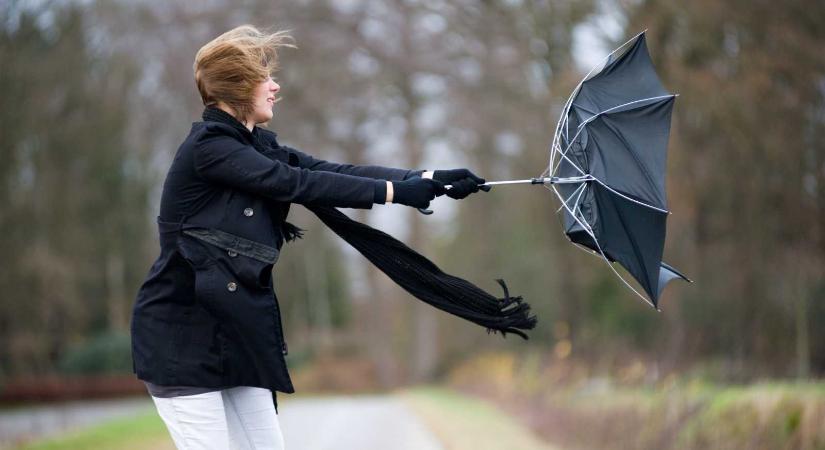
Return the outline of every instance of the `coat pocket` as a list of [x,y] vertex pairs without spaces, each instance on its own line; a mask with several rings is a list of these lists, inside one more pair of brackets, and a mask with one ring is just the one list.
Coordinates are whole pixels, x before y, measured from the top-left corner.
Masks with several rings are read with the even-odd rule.
[[[200,305],[236,336],[265,336],[275,331],[270,321],[261,319],[271,316],[273,305],[272,274],[273,263],[277,257],[277,249],[224,232],[216,233],[214,229],[186,229],[178,241],[181,251],[191,257],[194,270],[194,292],[196,300]],[[248,343],[261,338],[256,338],[243,341]]]
[[180,242],[183,252],[192,255],[193,266],[203,268],[213,265],[220,266],[211,270],[217,269],[225,275],[228,291],[233,292],[239,287],[230,283],[240,283],[250,289],[267,289],[271,288],[272,275],[271,270],[279,255],[279,249],[216,229],[185,229]]

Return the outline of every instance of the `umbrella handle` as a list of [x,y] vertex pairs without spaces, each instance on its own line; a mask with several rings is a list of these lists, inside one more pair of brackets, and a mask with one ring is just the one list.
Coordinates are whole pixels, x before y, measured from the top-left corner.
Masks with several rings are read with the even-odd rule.
[[[479,189],[488,192],[492,189],[492,186],[486,183],[484,184],[479,185]],[[418,211],[425,215],[429,215],[433,214],[434,211],[424,208],[418,208]],[[448,189],[452,188],[452,185],[446,185],[445,188]]]

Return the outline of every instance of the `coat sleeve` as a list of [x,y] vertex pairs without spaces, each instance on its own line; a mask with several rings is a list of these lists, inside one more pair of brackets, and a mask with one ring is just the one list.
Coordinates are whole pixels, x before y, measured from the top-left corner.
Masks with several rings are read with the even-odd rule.
[[386,181],[345,174],[311,170],[307,168],[294,167],[282,162],[268,158],[251,146],[234,139],[218,128],[219,124],[210,124],[195,138],[193,154],[195,170],[203,179],[278,201],[286,202],[369,209],[386,196]]
[[308,154],[294,148],[282,145],[281,147],[286,151],[294,153],[298,158],[300,167],[315,171],[323,171],[339,173],[362,177],[394,181],[400,181],[416,176],[420,177],[425,170],[418,170],[394,168],[375,165],[362,165],[344,164],[332,162],[316,158]]

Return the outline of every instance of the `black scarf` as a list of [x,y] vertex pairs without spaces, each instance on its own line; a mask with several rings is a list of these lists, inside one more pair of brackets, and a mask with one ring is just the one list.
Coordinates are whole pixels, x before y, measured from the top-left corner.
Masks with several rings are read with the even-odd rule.
[[[523,330],[535,328],[537,317],[531,314],[529,304],[523,301],[521,296],[511,297],[503,280],[497,279],[504,292],[504,298],[499,299],[466,280],[445,273],[429,260],[386,233],[351,219],[332,206],[303,205],[317,216],[327,226],[357,250],[395,282],[415,297],[435,307],[485,327],[489,333],[498,331],[504,336],[509,332],[528,339]],[[218,108],[206,107],[203,113],[203,120],[222,122],[231,125],[252,138],[253,145],[260,151],[264,151],[266,144],[260,139],[257,128],[252,132],[233,116]],[[301,236],[301,230],[285,221],[284,231],[287,241]]]

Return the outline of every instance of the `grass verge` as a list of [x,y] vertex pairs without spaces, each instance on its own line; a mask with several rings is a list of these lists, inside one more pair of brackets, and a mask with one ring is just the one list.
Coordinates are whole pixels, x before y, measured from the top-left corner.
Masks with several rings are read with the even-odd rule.
[[411,408],[442,442],[447,450],[492,450],[509,449],[532,450],[556,450],[553,446],[541,441],[529,428],[523,425],[493,404],[483,400],[467,396],[448,388],[433,386],[422,386],[398,391],[397,395]]
[[56,437],[38,441],[19,447],[20,450],[108,450],[112,449],[131,450],[145,449],[160,450],[174,450],[174,445],[162,420],[154,409],[136,416],[113,420],[105,423],[65,434]]

